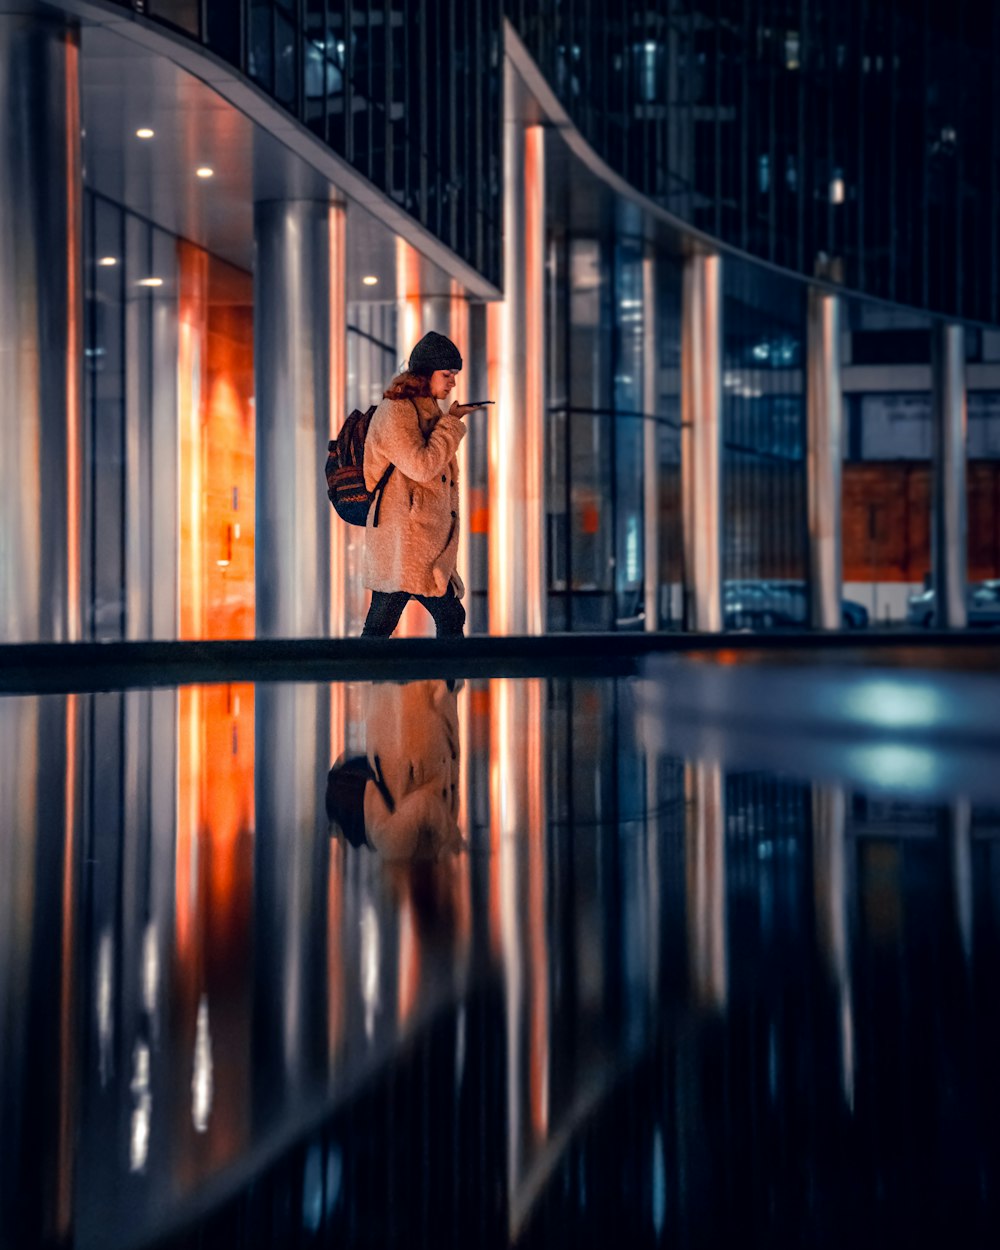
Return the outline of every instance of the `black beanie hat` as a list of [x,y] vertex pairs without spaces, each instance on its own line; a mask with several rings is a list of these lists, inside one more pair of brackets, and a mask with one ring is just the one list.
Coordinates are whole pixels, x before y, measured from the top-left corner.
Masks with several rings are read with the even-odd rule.
[[415,374],[428,376],[438,370],[461,370],[463,366],[462,357],[454,343],[444,335],[430,331],[413,347],[409,360],[409,371]]

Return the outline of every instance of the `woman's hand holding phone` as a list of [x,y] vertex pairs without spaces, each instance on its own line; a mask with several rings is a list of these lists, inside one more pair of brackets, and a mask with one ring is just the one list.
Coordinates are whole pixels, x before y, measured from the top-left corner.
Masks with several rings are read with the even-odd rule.
[[465,404],[460,404],[456,401],[449,410],[449,414],[460,419],[465,417],[468,413],[492,404],[495,401],[478,401]]

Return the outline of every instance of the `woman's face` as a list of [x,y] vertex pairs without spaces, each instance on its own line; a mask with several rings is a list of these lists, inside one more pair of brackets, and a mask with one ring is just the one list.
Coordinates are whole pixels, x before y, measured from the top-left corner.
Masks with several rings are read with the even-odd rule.
[[437,370],[431,374],[429,382],[431,395],[437,400],[446,400],[454,388],[458,370]]

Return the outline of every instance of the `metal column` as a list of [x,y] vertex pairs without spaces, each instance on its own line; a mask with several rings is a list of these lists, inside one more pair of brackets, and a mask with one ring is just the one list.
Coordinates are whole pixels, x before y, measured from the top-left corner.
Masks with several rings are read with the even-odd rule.
[[681,474],[683,524],[685,627],[694,631],[717,632],[722,629],[721,512],[722,393],[721,362],[722,309],[721,304],[721,259],[718,255],[698,253],[685,259],[682,295],[682,379],[681,386],[682,432]]
[[82,335],[81,229],[82,197],[78,48],[76,35],[61,23],[39,17],[0,13],[0,81],[3,85],[3,106],[0,110],[0,378],[0,432],[0,642],[71,641],[80,637],[80,551]]
[[811,288],[808,295],[807,436],[808,516],[810,587],[810,623],[813,627],[832,630],[841,628],[842,560],[841,556],[843,407],[840,365],[841,300],[839,296]]
[[932,526],[932,564],[935,595],[935,625],[940,628],[964,628],[967,622],[966,599],[967,530],[966,471],[966,389],[963,326],[936,322],[932,331],[933,493]]
[[643,520],[644,526],[644,618],[646,631],[655,633],[660,627],[660,488],[659,425],[655,419],[657,396],[657,354],[656,261],[653,252],[647,252],[642,263],[643,317],[643,440],[644,486]]
[[[337,610],[343,595],[342,527],[331,527],[331,511],[323,485],[322,464],[327,442],[341,418],[346,390],[346,329],[343,207],[309,200],[258,203],[255,210],[256,259],[255,280],[256,479],[256,634],[261,638],[321,636],[342,627]],[[335,593],[335,605],[331,611],[331,587]]]
[[504,175],[504,301],[500,317],[500,387],[496,408],[490,412],[490,632],[494,634],[540,634],[545,632],[547,581],[545,558],[544,423],[545,414],[544,289],[545,265],[545,159],[544,128],[526,124],[520,115],[521,83],[509,60],[505,64]]

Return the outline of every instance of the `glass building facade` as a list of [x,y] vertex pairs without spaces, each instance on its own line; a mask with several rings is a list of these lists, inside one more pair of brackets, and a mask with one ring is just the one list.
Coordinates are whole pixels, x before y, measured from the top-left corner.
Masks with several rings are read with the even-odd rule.
[[[52,110],[32,114],[53,133],[27,150],[59,157],[70,239],[64,331],[82,349],[79,394],[64,386],[67,459],[61,621],[19,605],[6,637],[119,640],[356,634],[366,611],[362,534],[333,525],[322,494],[325,445],[351,408],[372,404],[426,329],[448,333],[464,351],[466,397],[496,401],[462,448],[462,568],[471,632],[781,628],[937,621],[940,612],[911,603],[948,571],[955,623],[967,580],[972,598],[1000,579],[1000,443],[995,398],[1000,392],[993,129],[973,152],[976,121],[997,111],[998,22],[967,2],[810,4],[655,0],[615,13],[590,0],[567,6],[552,0],[252,0],[215,4],[146,0],[66,28],[83,127],[55,133]],[[11,582],[33,567],[38,489],[8,496]],[[939,330],[960,333],[964,401],[941,416]],[[55,217],[24,215],[38,235],[31,285],[44,289],[50,259],[67,251]],[[293,566],[292,585],[315,588],[300,621],[274,620],[271,606],[295,598],[275,581]],[[270,472],[306,415],[317,453]],[[0,274],[17,319],[33,304],[18,264]],[[964,448],[946,473],[937,441],[943,419]],[[962,501],[944,541],[931,540],[944,497]],[[8,473],[45,473],[25,454]],[[28,363],[37,327],[18,330]],[[35,185],[12,169],[8,188]]]
[[555,93],[587,140],[625,178],[678,218],[746,252],[807,275],[828,278],[869,294],[955,316],[997,321],[1000,290],[993,223],[1000,209],[995,125],[1000,96],[995,67],[1000,51],[1000,21],[994,7],[967,0],[853,0],[803,4],[796,0],[654,0],[609,11],[603,0],[507,0],[508,13]]

